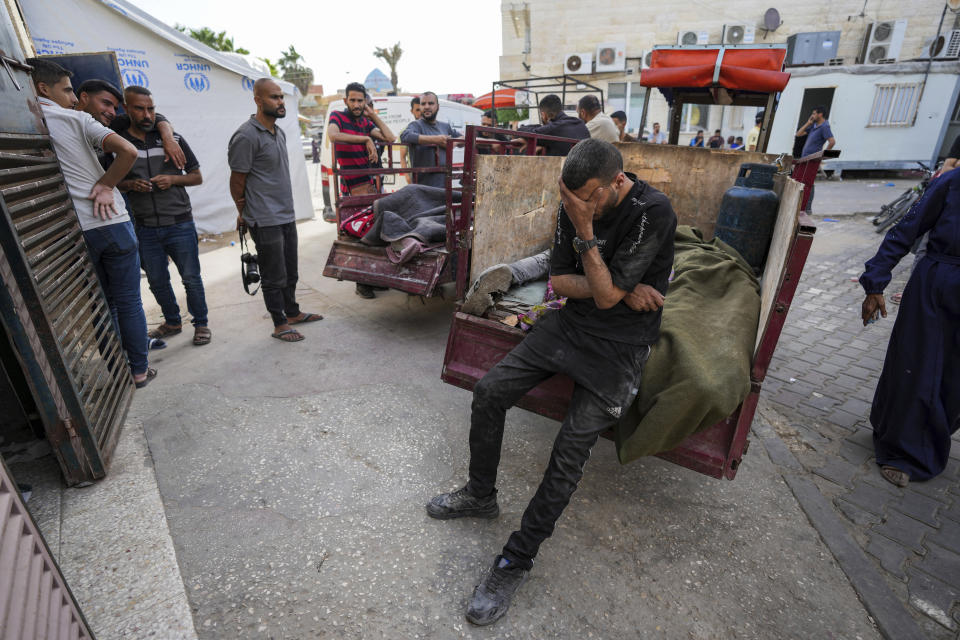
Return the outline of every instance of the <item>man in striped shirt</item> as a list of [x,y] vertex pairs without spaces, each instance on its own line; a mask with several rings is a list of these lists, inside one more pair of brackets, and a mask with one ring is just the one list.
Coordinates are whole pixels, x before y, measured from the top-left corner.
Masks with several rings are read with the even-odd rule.
[[[341,169],[364,169],[376,164],[379,156],[373,139],[389,143],[395,142],[395,136],[379,117],[374,109],[366,104],[366,90],[361,83],[350,83],[346,89],[346,109],[331,114],[327,134],[334,147],[336,159]],[[376,183],[372,176],[340,177],[341,191],[344,195],[364,195],[377,193]]]

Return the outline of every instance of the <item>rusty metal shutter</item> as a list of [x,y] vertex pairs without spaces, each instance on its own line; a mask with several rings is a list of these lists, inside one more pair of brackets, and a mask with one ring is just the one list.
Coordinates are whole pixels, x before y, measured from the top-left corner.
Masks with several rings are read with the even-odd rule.
[[28,67],[11,53],[20,49],[6,18],[16,17],[0,15],[0,323],[13,346],[67,484],[87,482],[104,477],[135,388],[122,345],[86,245],[36,98]]
[[46,385],[50,392],[45,413],[47,433],[70,485],[103,477],[132,397],[133,386],[122,345],[113,323],[108,305],[89,255],[48,135],[0,133],[0,247],[5,255],[0,270],[0,278],[10,291],[14,310],[30,345],[30,353],[20,355],[35,364],[41,379],[34,375],[34,386]]
[[0,640],[69,640],[92,639],[93,635],[46,544],[24,504],[5,464],[0,463]]

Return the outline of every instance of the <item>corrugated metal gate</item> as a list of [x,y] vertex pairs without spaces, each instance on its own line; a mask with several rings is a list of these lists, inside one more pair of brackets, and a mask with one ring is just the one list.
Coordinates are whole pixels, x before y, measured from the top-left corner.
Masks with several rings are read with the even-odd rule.
[[92,634],[44,540],[26,509],[5,465],[0,459],[0,640],[42,639],[57,640],[92,639]]
[[[32,84],[21,61],[0,52],[0,190],[0,322],[15,348],[67,483],[71,485],[104,477],[135,388],[104,294],[93,267],[47,131],[39,115]],[[0,26],[0,51],[18,51],[14,37]]]

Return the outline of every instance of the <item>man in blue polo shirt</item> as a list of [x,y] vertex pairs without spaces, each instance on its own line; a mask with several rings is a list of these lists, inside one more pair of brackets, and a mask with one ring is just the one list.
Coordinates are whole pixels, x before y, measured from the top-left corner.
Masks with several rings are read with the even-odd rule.
[[[833,149],[835,142],[827,117],[827,110],[825,106],[816,106],[813,110],[806,123],[796,132],[796,137],[807,136],[800,157],[805,157],[819,151]],[[809,214],[812,210],[812,205],[814,194],[813,185],[811,191],[806,210]]]
[[157,116],[151,91],[141,86],[128,86],[124,91],[124,104],[131,124],[119,134],[138,149],[138,157],[133,167],[118,187],[127,197],[134,220],[140,248],[141,263],[147,275],[149,286],[163,313],[164,322],[150,333],[150,338],[165,338],[182,332],[180,309],[170,282],[167,257],[176,265],[186,292],[187,304],[194,327],[193,345],[207,345],[211,340],[204,289],[201,277],[197,235],[186,187],[199,185],[202,181],[199,164],[186,140],[177,133],[174,137],[185,157],[185,165],[182,170],[165,158],[164,143],[156,126]]

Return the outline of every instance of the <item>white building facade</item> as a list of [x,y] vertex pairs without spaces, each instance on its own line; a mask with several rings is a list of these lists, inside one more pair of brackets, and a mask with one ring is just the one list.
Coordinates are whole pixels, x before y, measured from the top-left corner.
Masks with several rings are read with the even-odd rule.
[[[606,113],[622,110],[628,114],[628,128],[637,131],[647,90],[638,83],[648,53],[657,45],[675,46],[685,37],[699,44],[720,44],[738,36],[737,43],[787,43],[790,35],[815,32],[835,32],[825,40],[831,66],[788,66],[792,79],[781,96],[767,151],[790,153],[802,109],[822,96],[833,111],[830,118],[843,156],[836,168],[876,168],[865,166],[903,154],[903,164],[918,160],[927,162],[949,147],[954,129],[960,129],[957,112],[957,56],[960,52],[960,16],[944,9],[944,0],[918,0],[896,3],[873,0],[839,0],[778,6],[771,16],[771,3],[752,0],[731,0],[715,3],[664,4],[642,0],[631,3],[590,3],[567,0],[529,0],[525,2],[502,2],[503,50],[500,60],[500,80],[571,74],[569,58],[576,55],[581,64],[574,77],[604,90]],[[700,128],[708,135],[720,128],[724,137],[748,135],[758,109],[750,107],[685,105],[682,116],[680,144],[686,144]],[[938,28],[948,44],[956,28],[954,62],[933,61],[928,74],[924,71]],[[657,121],[665,131],[669,124],[669,105],[655,88],[650,93],[645,129]],[[867,64],[882,22],[890,33],[891,46],[881,50],[884,64]],[[615,44],[622,69],[604,73],[604,48]],[[579,95],[568,93],[566,103],[573,108]],[[807,89],[834,89],[819,92]]]

